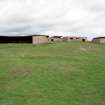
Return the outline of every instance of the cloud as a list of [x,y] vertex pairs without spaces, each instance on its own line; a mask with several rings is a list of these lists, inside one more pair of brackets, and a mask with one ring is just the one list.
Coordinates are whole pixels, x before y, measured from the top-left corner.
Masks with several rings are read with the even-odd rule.
[[25,35],[36,33],[37,34],[52,34],[50,33],[58,34],[62,33],[64,35],[69,35],[72,33],[82,34],[90,36],[93,35],[105,33],[105,29],[104,31],[105,25],[105,1],[103,0],[90,0],[92,1],[84,0],[0,0],[0,34],[16,35],[16,34],[20,35],[24,34]]

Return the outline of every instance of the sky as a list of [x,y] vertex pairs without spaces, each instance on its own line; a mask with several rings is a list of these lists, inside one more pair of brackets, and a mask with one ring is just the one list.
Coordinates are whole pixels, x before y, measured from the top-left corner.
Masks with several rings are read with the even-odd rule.
[[105,36],[105,0],[0,0],[0,35],[20,35],[39,34],[59,35],[63,35],[65,36],[69,35],[73,36],[74,35],[87,36],[90,38],[98,36]]

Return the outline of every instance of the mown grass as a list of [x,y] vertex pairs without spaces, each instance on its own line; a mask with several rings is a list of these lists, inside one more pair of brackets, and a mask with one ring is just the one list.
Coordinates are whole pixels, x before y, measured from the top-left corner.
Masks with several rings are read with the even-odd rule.
[[57,43],[55,44],[40,45],[22,44],[0,44],[0,105],[105,105],[105,45],[103,44],[81,43]]

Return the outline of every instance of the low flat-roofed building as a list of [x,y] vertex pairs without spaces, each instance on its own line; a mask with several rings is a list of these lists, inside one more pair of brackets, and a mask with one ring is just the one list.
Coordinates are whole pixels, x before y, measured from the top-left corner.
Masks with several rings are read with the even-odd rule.
[[0,36],[0,43],[27,43],[38,44],[42,44],[50,42],[49,41],[49,36],[43,35],[29,35],[25,36]]
[[50,41],[53,42],[61,42],[62,40],[62,36],[52,36],[51,38],[50,36]]
[[71,42],[74,41],[74,42],[78,41],[81,42],[79,41],[85,42],[86,41],[86,37],[76,37],[66,36],[68,37],[63,37],[63,41]]
[[105,45],[105,37],[96,37],[98,38],[94,38],[92,41],[92,42],[97,43],[104,43]]

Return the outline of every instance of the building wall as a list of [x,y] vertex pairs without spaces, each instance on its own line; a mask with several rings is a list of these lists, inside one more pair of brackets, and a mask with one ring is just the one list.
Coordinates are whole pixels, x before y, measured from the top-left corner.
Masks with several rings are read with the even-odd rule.
[[50,42],[49,41],[48,37],[43,35],[44,36],[39,36],[41,35],[37,36],[32,36],[32,43],[35,44],[42,44]]
[[100,41],[100,43],[105,43],[105,38],[101,38]]

